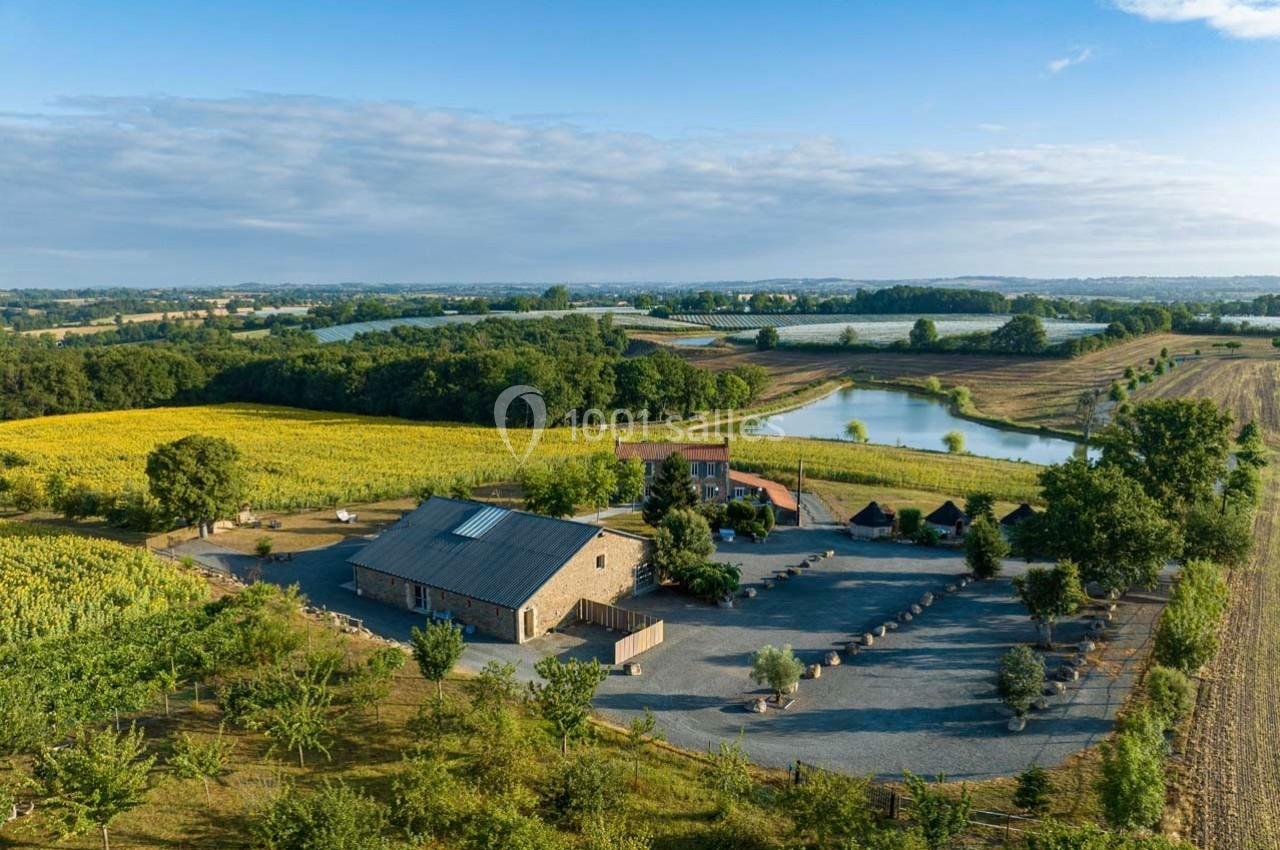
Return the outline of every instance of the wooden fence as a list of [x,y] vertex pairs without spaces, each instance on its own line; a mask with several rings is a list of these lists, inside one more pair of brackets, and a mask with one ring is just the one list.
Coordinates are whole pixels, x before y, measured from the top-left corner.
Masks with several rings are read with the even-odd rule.
[[614,643],[614,664],[620,664],[662,643],[664,638],[664,624],[662,620],[640,612],[630,611],[617,606],[586,599],[579,599],[577,615],[579,620],[613,630],[627,632],[626,636]]

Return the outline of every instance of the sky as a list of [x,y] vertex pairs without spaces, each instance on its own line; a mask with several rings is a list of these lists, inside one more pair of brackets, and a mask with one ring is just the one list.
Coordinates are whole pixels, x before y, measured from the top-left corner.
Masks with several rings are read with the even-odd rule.
[[391,3],[0,0],[0,286],[188,286],[267,282],[703,281],[789,277],[912,278],[976,275],[1066,276],[1280,274],[1280,0],[899,0],[895,2],[453,2]]

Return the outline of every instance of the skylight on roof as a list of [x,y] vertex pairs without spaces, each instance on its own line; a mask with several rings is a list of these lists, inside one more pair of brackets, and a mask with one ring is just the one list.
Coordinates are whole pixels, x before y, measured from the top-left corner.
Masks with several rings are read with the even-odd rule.
[[490,530],[504,517],[510,512],[506,508],[494,506],[486,506],[469,518],[462,524],[453,530],[453,534],[477,540]]

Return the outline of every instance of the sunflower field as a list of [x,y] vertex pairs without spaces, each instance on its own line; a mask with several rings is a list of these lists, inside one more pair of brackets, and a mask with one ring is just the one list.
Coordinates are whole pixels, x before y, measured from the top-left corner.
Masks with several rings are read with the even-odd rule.
[[85,537],[42,526],[16,523],[0,523],[0,645],[42,637],[69,634],[188,605],[206,598],[206,586],[199,579],[160,560],[147,551],[106,540]]

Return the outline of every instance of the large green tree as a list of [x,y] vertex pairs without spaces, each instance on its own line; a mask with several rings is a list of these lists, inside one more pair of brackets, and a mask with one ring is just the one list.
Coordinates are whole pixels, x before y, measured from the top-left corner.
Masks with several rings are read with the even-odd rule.
[[1212,497],[1215,483],[1225,475],[1227,457],[1231,445],[1230,428],[1233,417],[1209,400],[1180,398],[1146,401],[1118,416],[1113,423],[1100,430],[1095,441],[1102,449],[1102,464],[1120,469],[1169,512],[1181,518],[1189,505]]
[[990,343],[993,350],[1010,353],[1034,354],[1043,351],[1047,343],[1047,336],[1039,317],[1025,314],[1016,315],[991,334]]
[[705,563],[714,551],[709,524],[696,510],[681,509],[669,512],[662,520],[654,536],[654,564],[662,577],[680,580],[694,568]]
[[935,323],[930,319],[922,317],[916,320],[909,333],[909,342],[912,347],[920,347],[930,345],[938,340],[938,332]]
[[1073,560],[1079,567],[1083,580],[1096,582],[1109,590],[1122,590],[1135,585],[1151,586],[1166,562],[1180,550],[1178,528],[1168,519],[1162,506],[1116,466],[1093,465],[1079,457],[1044,470],[1039,477],[1047,509],[1024,522],[1028,529],[1018,536],[1025,555],[1028,548],[1051,558]]
[[184,519],[198,526],[200,536],[205,536],[215,521],[233,516],[239,507],[244,489],[238,449],[225,439],[200,435],[191,435],[173,442],[159,445],[148,454],[146,469],[151,494],[171,516]]
[[644,505],[643,513],[645,522],[655,527],[670,511],[685,508],[694,509],[698,503],[698,496],[689,467],[689,463],[683,454],[677,451],[669,454],[661,464],[650,488],[650,494]]

